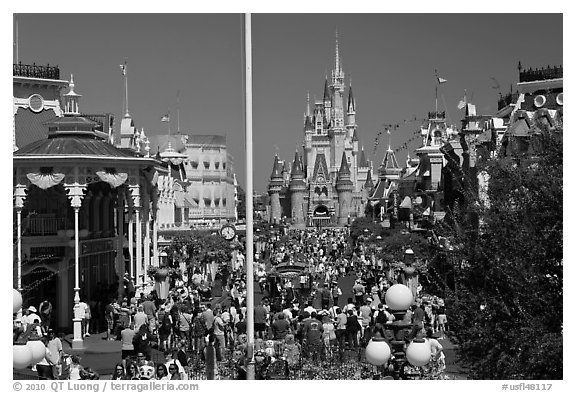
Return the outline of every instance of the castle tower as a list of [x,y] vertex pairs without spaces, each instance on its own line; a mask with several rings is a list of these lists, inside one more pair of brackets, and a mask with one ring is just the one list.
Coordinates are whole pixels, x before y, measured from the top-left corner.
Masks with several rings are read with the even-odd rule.
[[280,163],[277,154],[274,160],[273,170],[271,175],[270,180],[268,191],[270,198],[271,209],[270,218],[270,222],[277,222],[281,219],[282,215],[281,207],[280,202],[280,191],[282,190],[283,182],[283,174],[282,176],[283,169]]
[[350,84],[347,106],[347,119],[346,126],[348,137],[354,136],[357,128],[355,116],[356,115],[355,106],[356,106],[353,94],[352,87]]
[[339,224],[343,225],[347,224],[348,216],[350,215],[352,206],[352,193],[354,186],[350,179],[351,175],[345,152],[343,154],[340,168],[338,172],[338,177],[336,183],[336,189],[338,194],[339,210],[338,220]]
[[395,154],[391,148],[390,143],[386,152],[383,160],[379,169],[379,179],[395,180],[399,180],[400,176],[402,170],[398,164]]
[[372,180],[371,171],[368,171],[366,180],[363,186],[363,195],[366,199],[367,198],[373,193],[374,189],[374,185]]
[[298,152],[296,152],[292,167],[289,188],[291,198],[292,220],[297,227],[303,227],[305,223],[304,216],[304,197],[306,190],[305,176],[302,163]]

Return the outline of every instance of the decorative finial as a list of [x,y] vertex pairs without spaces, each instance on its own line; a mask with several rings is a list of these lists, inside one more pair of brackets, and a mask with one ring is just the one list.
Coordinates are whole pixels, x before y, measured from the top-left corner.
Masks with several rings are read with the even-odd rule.
[[309,118],[310,114],[310,95],[308,90],[307,93],[307,110],[306,114]]

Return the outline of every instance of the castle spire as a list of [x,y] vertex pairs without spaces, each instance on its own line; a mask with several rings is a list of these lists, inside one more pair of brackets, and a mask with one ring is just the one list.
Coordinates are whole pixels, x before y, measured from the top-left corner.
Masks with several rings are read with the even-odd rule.
[[330,95],[329,87],[328,83],[328,79],[326,77],[325,81],[324,92],[323,99],[326,103],[327,102],[331,100]]
[[351,112],[355,112],[355,102],[352,89],[352,84],[350,83],[348,99],[347,107],[347,111],[350,113]]
[[336,75],[339,75],[340,69],[339,47],[338,38],[338,31],[336,28],[335,39],[335,69]]
[[306,116],[309,117],[310,117],[311,113],[310,112],[310,95],[308,90],[307,93],[307,107]]

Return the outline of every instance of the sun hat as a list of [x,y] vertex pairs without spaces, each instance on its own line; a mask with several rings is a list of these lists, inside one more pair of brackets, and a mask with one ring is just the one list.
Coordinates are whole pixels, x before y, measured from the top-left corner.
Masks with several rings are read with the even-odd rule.
[[29,308],[28,306],[28,311],[30,311],[36,313],[37,311],[37,310],[34,306],[30,306]]

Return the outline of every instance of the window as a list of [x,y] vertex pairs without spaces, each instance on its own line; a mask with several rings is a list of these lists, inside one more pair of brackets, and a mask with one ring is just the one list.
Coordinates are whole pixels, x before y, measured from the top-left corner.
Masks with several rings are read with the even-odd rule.
[[210,163],[210,162],[205,161],[203,162],[204,166],[205,169],[209,169]]

